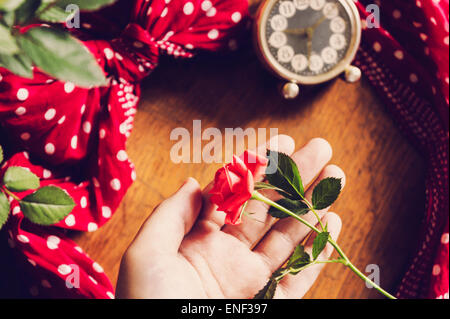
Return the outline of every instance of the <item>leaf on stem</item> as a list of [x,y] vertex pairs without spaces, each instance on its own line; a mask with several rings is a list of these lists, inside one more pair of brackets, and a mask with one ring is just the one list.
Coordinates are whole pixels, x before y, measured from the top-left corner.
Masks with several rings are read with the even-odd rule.
[[316,260],[320,254],[324,249],[327,244],[329,237],[329,232],[325,232],[319,233],[316,237],[313,242],[313,247],[312,252],[313,260]]
[[15,12],[15,23],[21,25],[23,25],[27,23],[30,19],[34,17],[36,11],[39,7],[41,2],[40,0],[26,0],[19,6]]
[[264,288],[259,291],[254,297],[253,299],[273,299],[277,286],[278,283],[277,282],[275,279],[271,278],[267,283]]
[[8,55],[18,53],[19,49],[11,33],[11,30],[7,27],[0,23],[0,53],[2,54],[6,54]]
[[64,219],[72,210],[76,206],[73,200],[66,192],[59,188],[54,186],[48,186],[40,189],[24,198],[20,202],[20,206],[25,216],[34,223],[46,226],[52,225]]
[[328,207],[334,203],[338,197],[341,191],[341,179],[333,178],[326,178],[321,180],[318,185],[314,188],[312,196],[312,204],[315,209],[319,210],[324,209]]
[[32,78],[33,76],[32,67],[32,63],[30,59],[25,54],[20,53],[11,55],[0,54],[0,66],[3,66],[11,72],[19,76],[26,78]]
[[0,10],[8,12],[13,11],[19,7],[25,0],[0,0]]
[[[309,208],[308,207],[304,202],[297,200],[293,200],[286,198],[285,198],[278,200],[276,203],[285,208],[289,210],[297,215],[304,215],[309,212]],[[285,218],[290,217],[289,215],[282,211],[272,206],[271,206],[268,212],[273,217],[281,219]]]
[[0,144],[0,165],[3,161],[4,158],[3,155],[4,157],[3,153],[3,149]]
[[304,246],[303,245],[299,245],[295,248],[294,252],[288,261],[286,268],[290,268],[290,273],[294,275],[299,273],[302,267],[308,265],[311,261],[309,254],[304,250]]
[[37,189],[40,185],[40,181],[38,177],[34,174],[28,170],[22,167],[9,167],[5,173],[3,179],[3,183],[6,188],[11,191],[16,192],[21,192],[33,189]]
[[7,220],[10,212],[10,204],[8,200],[8,199],[4,193],[0,191],[0,229],[3,227]]
[[[270,184],[284,191],[286,193],[280,193],[283,195],[289,194],[289,198],[298,200],[303,199],[304,195],[304,189],[297,165],[288,155],[279,152],[268,150],[267,153],[267,157],[269,160],[268,166],[266,172],[266,177]],[[276,172],[270,172],[275,169],[276,167]]]
[[74,83],[78,86],[85,87],[100,86],[105,85],[106,81],[104,74],[94,57],[81,43],[67,32],[59,30],[43,27],[30,28],[26,33],[22,34],[18,37],[18,42],[23,51],[29,56],[35,65],[50,75],[55,77],[60,80]]
[[57,4],[60,6],[64,7],[70,4],[74,4],[78,6],[81,10],[96,10],[104,6],[109,5],[115,2],[117,0],[57,0]]

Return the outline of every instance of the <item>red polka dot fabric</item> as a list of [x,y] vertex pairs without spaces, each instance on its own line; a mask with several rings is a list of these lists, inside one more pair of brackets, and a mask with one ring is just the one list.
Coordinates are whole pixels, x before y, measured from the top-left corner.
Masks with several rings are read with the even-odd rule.
[[[403,132],[422,153],[428,164],[426,183],[426,207],[421,231],[417,236],[419,242],[399,286],[397,296],[401,298],[428,298],[449,299],[449,222],[448,177],[449,141],[448,121],[449,117],[449,0],[387,0],[383,1],[361,0],[356,2],[362,19],[363,31],[362,44],[356,59],[356,63],[367,77],[389,109]],[[378,28],[370,28],[374,18],[366,10],[367,6],[374,3],[380,8],[380,22]]]
[[[114,298],[114,290],[102,267],[87,256],[80,247],[68,238],[63,230],[95,231],[110,219],[120,203],[127,190],[136,178],[136,172],[126,153],[126,142],[131,132],[140,94],[139,82],[157,66],[159,54],[167,54],[176,57],[192,57],[197,50],[215,51],[228,48],[243,31],[248,4],[246,0],[138,0],[120,2],[115,6],[99,13],[87,14],[83,22],[83,29],[73,32],[82,39],[88,50],[96,57],[108,80],[108,86],[99,88],[80,88],[69,82],[64,83],[51,78],[35,67],[33,80],[21,78],[0,67],[0,119],[2,128],[7,132],[8,145],[17,153],[8,159],[0,170],[1,177],[9,166],[27,167],[41,179],[41,186],[56,185],[66,190],[75,201],[76,206],[71,214],[54,227],[42,227],[30,224],[24,217],[17,202],[11,198],[11,216],[6,225],[10,245],[19,251],[36,281],[30,288],[30,295],[40,297],[65,297]],[[114,16],[123,16],[127,10],[131,18],[123,25]],[[103,33],[110,36],[97,36]],[[27,193],[18,195],[23,198]]]

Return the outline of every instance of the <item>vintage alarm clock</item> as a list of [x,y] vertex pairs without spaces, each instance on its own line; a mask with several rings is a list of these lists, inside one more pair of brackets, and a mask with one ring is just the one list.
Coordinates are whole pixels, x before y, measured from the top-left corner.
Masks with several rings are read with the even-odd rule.
[[347,82],[357,82],[361,77],[361,70],[351,65],[360,44],[361,36],[361,23],[359,14],[356,6],[352,0],[266,0],[260,7],[256,17],[254,33],[258,55],[265,65],[275,74],[287,82],[282,87],[282,93],[285,98],[292,99],[299,95],[301,86],[316,85],[330,80],[344,73]]

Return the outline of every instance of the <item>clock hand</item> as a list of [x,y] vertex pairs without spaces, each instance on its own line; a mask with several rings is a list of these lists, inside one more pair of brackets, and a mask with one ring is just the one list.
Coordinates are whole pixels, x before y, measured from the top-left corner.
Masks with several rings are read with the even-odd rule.
[[307,56],[308,62],[310,58],[312,53],[312,45],[314,29],[310,28],[308,28],[306,29],[307,39],[308,37],[307,44]]
[[307,29],[305,28],[301,28],[303,29],[287,29],[283,31],[284,33],[296,35],[305,35],[307,33]]
[[326,20],[326,16],[323,16],[310,27],[314,30],[321,24]]

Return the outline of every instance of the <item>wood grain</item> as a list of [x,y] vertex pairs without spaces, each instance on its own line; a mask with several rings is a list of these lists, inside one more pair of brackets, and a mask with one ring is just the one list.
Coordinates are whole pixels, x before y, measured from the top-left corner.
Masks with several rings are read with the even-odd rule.
[[[343,219],[343,233],[338,241],[357,266],[364,270],[367,264],[378,264],[381,271],[381,284],[391,292],[399,282],[410,258],[424,209],[424,161],[400,133],[381,103],[364,79],[358,84],[348,84],[340,79],[305,93],[303,98],[288,102],[281,99],[276,90],[277,81],[264,70],[250,51],[243,51],[232,57],[205,58],[190,62],[165,61],[143,85],[143,93],[135,123],[134,131],[128,143],[128,154],[137,166],[138,178],[126,196],[120,208],[109,223],[95,233],[76,235],[75,239],[91,256],[101,264],[112,280],[116,281],[121,256],[145,220],[157,204],[176,190],[188,176],[196,177],[203,186],[211,180],[219,164],[174,164],[169,157],[170,151],[175,142],[170,140],[170,133],[174,128],[183,127],[191,131],[193,119],[200,119],[204,128],[217,127],[223,132],[225,128],[279,128],[279,133],[291,135],[299,148],[310,139],[319,136],[328,140],[334,148],[333,163],[343,168],[347,176],[347,187],[333,208]],[[306,298],[379,298],[377,293],[365,287],[364,283],[351,272],[338,265],[328,265]]]

